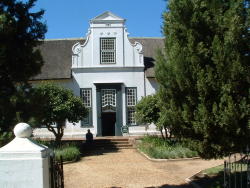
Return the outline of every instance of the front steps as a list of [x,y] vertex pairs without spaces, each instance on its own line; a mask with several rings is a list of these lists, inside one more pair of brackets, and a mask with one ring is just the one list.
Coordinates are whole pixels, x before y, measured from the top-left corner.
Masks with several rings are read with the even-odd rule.
[[132,149],[133,147],[133,145],[131,141],[127,138],[122,138],[124,137],[118,138],[107,138],[103,137],[101,138],[97,138],[99,139],[94,138],[93,143],[90,144],[84,143],[84,148],[88,150],[113,150],[128,149]]

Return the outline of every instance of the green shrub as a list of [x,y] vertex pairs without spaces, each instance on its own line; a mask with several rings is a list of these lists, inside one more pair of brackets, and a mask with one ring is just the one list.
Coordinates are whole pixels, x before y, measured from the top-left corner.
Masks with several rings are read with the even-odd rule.
[[14,137],[13,133],[11,132],[0,132],[0,147],[2,147],[10,142]]
[[138,145],[138,148],[152,158],[161,159],[167,159],[186,158],[194,157],[198,156],[197,152],[195,151],[190,150],[186,145],[185,143],[179,142],[175,140],[165,140],[160,137],[154,136],[144,136],[141,141]]
[[62,156],[63,161],[75,161],[79,160],[81,156],[80,149],[80,144],[76,142],[62,142],[61,146],[56,145],[55,141],[45,141],[39,140],[38,143],[48,146],[50,149],[54,150],[56,160],[58,161],[60,160],[60,156]]
[[55,154],[55,156],[56,160],[60,160],[60,156],[62,156],[63,161],[76,161],[80,159],[81,154],[79,150],[76,146],[63,146],[54,150]]

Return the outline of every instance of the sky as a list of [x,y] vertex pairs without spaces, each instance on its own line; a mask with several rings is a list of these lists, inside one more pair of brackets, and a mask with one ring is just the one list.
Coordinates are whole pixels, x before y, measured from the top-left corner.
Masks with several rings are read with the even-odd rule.
[[126,26],[129,33],[131,37],[161,37],[162,35],[161,31],[162,21],[162,14],[166,7],[166,0],[37,0],[37,1],[33,10],[36,11],[41,9],[45,9],[45,13],[43,17],[43,21],[47,24],[48,30],[45,36],[46,39],[74,38],[85,37],[89,26],[89,20],[101,14],[106,11],[110,11],[116,15],[126,19]]

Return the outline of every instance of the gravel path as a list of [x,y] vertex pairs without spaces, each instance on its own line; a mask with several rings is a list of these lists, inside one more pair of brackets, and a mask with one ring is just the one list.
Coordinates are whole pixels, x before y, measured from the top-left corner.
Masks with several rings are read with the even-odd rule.
[[200,171],[200,170],[215,166],[223,163],[223,160],[211,160],[207,161],[198,159],[194,160],[180,161],[154,162],[148,160],[134,149],[126,149],[115,152],[104,152],[97,154],[88,155],[84,157],[78,163],[65,164],[64,166],[65,188],[121,188],[152,188],[156,187],[177,188],[189,187],[185,185],[185,179]]

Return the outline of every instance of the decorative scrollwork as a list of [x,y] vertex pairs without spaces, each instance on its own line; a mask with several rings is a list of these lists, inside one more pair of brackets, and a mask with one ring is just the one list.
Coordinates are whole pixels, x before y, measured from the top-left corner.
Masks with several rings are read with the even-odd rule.
[[79,54],[81,51],[81,46],[79,42],[77,43],[74,45],[73,44],[72,50],[73,54]]
[[139,54],[142,54],[143,52],[143,47],[139,42],[135,42],[133,45],[136,50],[137,50]]

